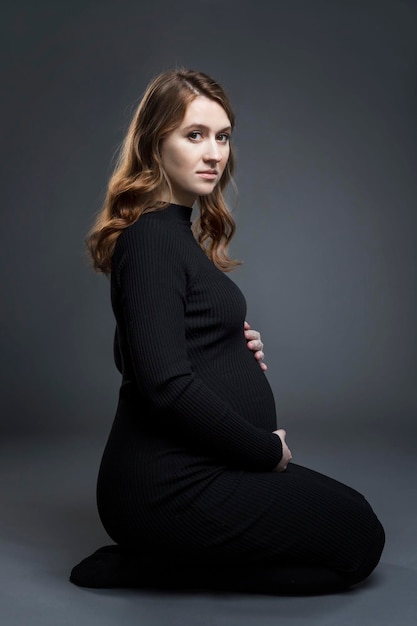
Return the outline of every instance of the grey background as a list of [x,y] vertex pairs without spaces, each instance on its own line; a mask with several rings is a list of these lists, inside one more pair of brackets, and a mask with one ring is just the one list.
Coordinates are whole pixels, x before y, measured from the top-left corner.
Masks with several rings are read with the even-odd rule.
[[[5,623],[143,623],[260,624],[279,623],[362,624],[414,623],[416,613],[417,553],[414,529],[417,519],[415,486],[417,314],[416,279],[417,122],[416,115],[417,2],[409,0],[285,0],[252,2],[233,0],[136,1],[32,2],[1,3],[1,142],[2,146],[0,256],[1,286],[1,479],[4,497],[2,531]],[[388,540],[378,579],[353,595],[300,599],[163,595],[123,592],[82,592],[66,583],[69,567],[107,540],[94,512],[94,485],[100,457],[116,408],[119,378],[112,361],[113,326],[107,280],[90,271],[82,241],[102,201],[113,158],[133,110],[151,76],[177,65],[203,70],[217,79],[229,93],[239,119],[235,135],[239,197],[234,213],[238,228],[231,252],[246,262],[233,276],[248,298],[248,320],[263,333],[270,381],[276,396],[280,425],[286,427],[295,461],[335,476],[366,493],[387,529]]]

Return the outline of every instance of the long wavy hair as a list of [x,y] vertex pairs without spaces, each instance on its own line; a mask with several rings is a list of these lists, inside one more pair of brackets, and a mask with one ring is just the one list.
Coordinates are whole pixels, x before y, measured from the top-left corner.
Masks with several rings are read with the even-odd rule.
[[[106,198],[86,241],[95,270],[110,275],[112,256],[117,239],[121,233],[144,213],[164,209],[169,204],[158,200],[161,190],[167,188],[171,193],[171,186],[162,164],[160,153],[160,141],[179,126],[184,117],[188,104],[200,94],[219,103],[225,111],[233,129],[235,122],[235,117],[229,101],[223,89],[212,79],[204,73],[183,69],[178,69],[161,73],[149,85],[133,117],[119,154],[114,171],[109,181]],[[200,246],[219,269],[229,272],[241,262],[228,258],[227,248],[235,230],[235,223],[226,205],[222,191],[232,179],[234,164],[234,157],[231,145],[228,161],[220,180],[211,194],[198,197],[200,214],[193,226],[194,234]]]

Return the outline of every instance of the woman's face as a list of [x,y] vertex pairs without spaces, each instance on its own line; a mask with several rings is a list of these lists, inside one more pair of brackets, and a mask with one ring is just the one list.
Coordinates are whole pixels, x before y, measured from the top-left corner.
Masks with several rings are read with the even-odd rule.
[[211,193],[220,180],[228,160],[230,151],[230,145],[231,123],[225,111],[219,103],[204,96],[197,96],[188,106],[184,117],[179,127],[170,133],[161,141],[160,152],[163,166],[171,184],[172,190],[172,196],[168,198],[168,192],[160,199],[191,207],[198,196],[203,196]]

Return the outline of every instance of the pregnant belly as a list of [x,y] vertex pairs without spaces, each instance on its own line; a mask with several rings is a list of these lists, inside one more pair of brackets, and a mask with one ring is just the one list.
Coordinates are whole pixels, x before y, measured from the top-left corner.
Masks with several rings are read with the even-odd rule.
[[245,352],[236,353],[235,358],[229,352],[224,360],[218,359],[209,365],[200,366],[196,373],[227,403],[244,418],[253,424],[269,431],[276,430],[276,411],[273,393],[267,378],[252,354],[245,346]]

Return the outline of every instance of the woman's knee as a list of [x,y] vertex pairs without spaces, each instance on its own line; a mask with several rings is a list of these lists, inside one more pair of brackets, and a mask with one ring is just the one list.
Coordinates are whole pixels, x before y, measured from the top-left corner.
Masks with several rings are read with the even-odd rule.
[[363,581],[374,571],[380,560],[385,543],[385,532],[383,527],[377,518],[375,532],[368,538],[368,548],[359,565],[352,571],[345,574],[348,584],[353,585],[357,584]]

